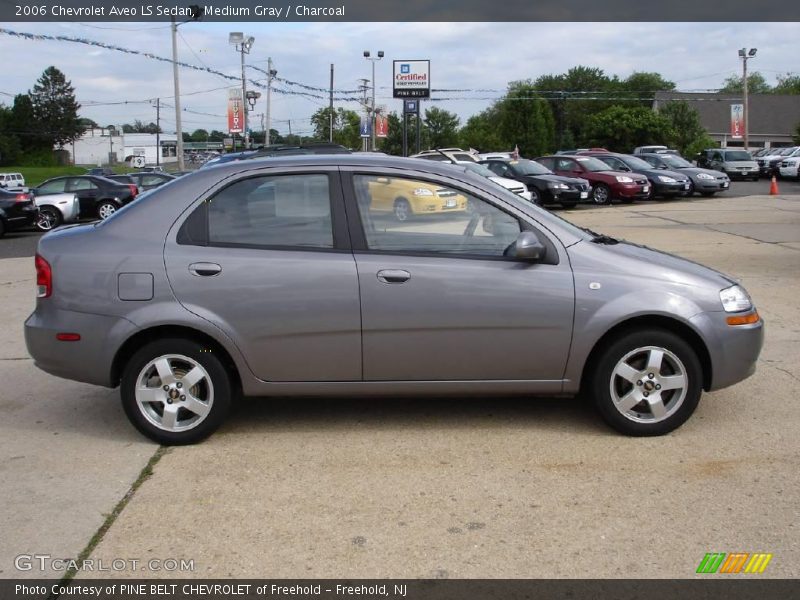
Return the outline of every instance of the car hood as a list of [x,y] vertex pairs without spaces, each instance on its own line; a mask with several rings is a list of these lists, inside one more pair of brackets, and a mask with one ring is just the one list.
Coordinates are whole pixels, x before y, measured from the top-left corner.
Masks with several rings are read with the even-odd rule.
[[576,185],[577,184],[588,183],[588,181],[581,178],[565,176],[553,174],[544,174],[542,175],[528,175],[521,177],[527,182],[540,181],[544,181]]
[[678,181],[682,181],[686,179],[687,175],[678,171],[666,169],[651,169],[649,170],[639,169],[634,171],[634,173],[646,175],[648,177],[652,177],[665,176],[674,178],[678,180]]
[[488,178],[498,184],[507,189],[516,189],[520,188],[521,182],[513,179],[496,176],[488,177]]
[[707,174],[716,178],[727,178],[727,175],[719,171],[697,167],[685,167],[678,169],[681,172],[688,174]]
[[599,273],[607,273],[627,277],[640,282],[642,286],[654,286],[657,290],[659,286],[686,286],[696,288],[704,288],[718,291],[737,283],[731,277],[698,263],[665,252],[622,240],[616,244],[597,244],[590,241],[584,241],[568,248],[571,258],[575,255],[576,263]]

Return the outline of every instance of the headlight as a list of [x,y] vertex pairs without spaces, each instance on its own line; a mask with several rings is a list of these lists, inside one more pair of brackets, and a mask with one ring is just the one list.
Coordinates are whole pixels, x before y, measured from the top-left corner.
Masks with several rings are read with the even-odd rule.
[[417,188],[412,192],[416,196],[432,196],[435,194],[430,189],[424,188]]
[[659,175],[658,178],[661,182],[668,183],[676,183],[677,181],[676,179],[672,177]]
[[714,176],[710,175],[706,173],[700,173],[696,176],[700,179],[707,180],[715,180]]
[[720,291],[720,299],[724,309],[727,312],[740,312],[752,309],[752,303],[746,291],[738,285],[735,285]]
[[633,183],[633,179],[631,177],[625,176],[616,176],[616,178],[617,182],[624,183]]
[[562,183],[550,182],[546,185],[551,189],[555,189],[564,190],[569,189],[569,186]]

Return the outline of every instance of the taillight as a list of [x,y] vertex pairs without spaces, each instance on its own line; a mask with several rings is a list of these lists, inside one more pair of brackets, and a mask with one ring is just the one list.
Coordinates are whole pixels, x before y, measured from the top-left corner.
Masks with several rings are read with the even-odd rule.
[[16,202],[25,202],[30,200],[31,199],[29,195],[30,194],[21,193],[16,196],[15,199]]
[[130,189],[131,193],[134,198],[138,195],[138,187],[134,184],[127,184]]
[[37,288],[37,298],[46,298],[52,295],[52,270],[50,264],[43,258],[40,255],[36,254],[35,259],[36,278]]

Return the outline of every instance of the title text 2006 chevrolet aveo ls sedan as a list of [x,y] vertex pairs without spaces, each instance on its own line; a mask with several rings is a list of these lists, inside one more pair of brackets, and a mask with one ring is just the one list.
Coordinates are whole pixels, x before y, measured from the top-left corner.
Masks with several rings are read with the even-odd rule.
[[[170,183],[142,197],[103,222],[62,228],[41,238],[36,259],[38,294],[36,309],[25,324],[27,346],[38,367],[54,375],[102,386],[120,386],[125,413],[140,432],[164,444],[193,443],[211,434],[223,421],[235,396],[570,395],[585,391],[611,426],[629,435],[659,435],[677,428],[693,413],[703,390],[718,390],[752,375],[762,343],[763,325],[745,290],[718,272],[673,256],[577,228],[462,167],[401,158],[334,155],[243,161],[208,169]],[[413,215],[388,209],[386,200],[420,207]]]

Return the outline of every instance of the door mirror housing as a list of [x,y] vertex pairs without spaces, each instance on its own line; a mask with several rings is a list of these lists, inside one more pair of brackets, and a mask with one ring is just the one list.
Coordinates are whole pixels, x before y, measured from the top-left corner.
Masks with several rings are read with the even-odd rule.
[[536,234],[532,231],[522,231],[517,238],[514,245],[514,258],[527,261],[536,262],[545,258],[546,252],[546,248],[541,242]]

